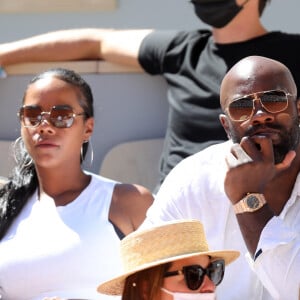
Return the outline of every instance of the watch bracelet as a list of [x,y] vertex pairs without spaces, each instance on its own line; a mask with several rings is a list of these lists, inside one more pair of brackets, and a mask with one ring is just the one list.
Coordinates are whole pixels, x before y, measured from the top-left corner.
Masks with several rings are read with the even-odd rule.
[[[246,212],[250,212],[251,213],[256,211],[263,207],[266,203],[266,201],[264,195],[259,193],[246,193],[248,194],[235,204],[233,206],[235,214],[241,214]],[[255,200],[254,202],[252,201]]]

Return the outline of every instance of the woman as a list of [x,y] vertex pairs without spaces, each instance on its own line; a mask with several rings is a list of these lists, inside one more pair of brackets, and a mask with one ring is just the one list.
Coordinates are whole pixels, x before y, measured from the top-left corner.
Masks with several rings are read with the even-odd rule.
[[120,238],[135,230],[143,220],[147,209],[153,201],[151,193],[146,189],[140,186],[119,183],[82,170],[81,164],[86,154],[94,126],[93,107],[93,97],[89,85],[77,74],[70,70],[62,69],[53,69],[40,74],[34,78],[29,84],[23,98],[23,104],[19,112],[21,127],[21,137],[16,144],[16,154],[17,164],[12,177],[0,192],[0,298],[10,300],[40,299],[55,296],[64,298],[103,299],[95,290],[100,277],[104,280],[117,273],[120,268],[118,246]]
[[210,251],[208,247],[203,226],[199,221],[193,220],[180,220],[178,221],[168,222],[163,225],[144,230],[139,230],[130,234],[121,241],[121,254],[124,268],[124,272],[116,278],[103,283],[98,288],[98,292],[110,295],[122,295],[122,300],[171,300],[188,299],[210,300],[215,299],[215,287],[220,284],[224,276],[225,266],[233,261],[239,256],[239,252],[231,250],[217,251]]

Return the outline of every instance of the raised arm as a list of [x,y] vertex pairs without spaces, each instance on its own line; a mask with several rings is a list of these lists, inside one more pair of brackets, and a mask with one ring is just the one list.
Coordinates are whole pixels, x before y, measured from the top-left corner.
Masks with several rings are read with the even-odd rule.
[[[297,299],[300,285],[300,275],[299,271],[300,263],[300,254],[299,225],[290,223],[279,216],[283,206],[289,197],[284,193],[283,188],[287,183],[281,180],[279,184],[274,178],[284,177],[284,172],[291,164],[296,155],[294,151],[288,152],[282,162],[277,164],[274,163],[271,142],[268,138],[263,137],[255,139],[256,143],[260,145],[260,152],[255,146],[251,148],[251,139],[247,137],[242,139],[241,144],[235,144],[232,150],[235,156],[235,160],[229,159],[233,156],[227,156],[227,163],[229,168],[226,175],[224,186],[226,192],[233,205],[240,228],[246,245],[251,255],[249,259],[250,264],[260,280],[274,298],[275,299]],[[246,201],[241,206],[237,203],[245,196]],[[254,203],[255,198],[250,199],[251,196],[264,201]],[[296,208],[297,202],[294,206],[295,211],[299,211],[299,204]],[[289,177],[289,182],[294,182],[294,178]],[[292,168],[289,168],[289,174],[293,173]],[[272,180],[276,184],[269,185]],[[246,196],[247,192],[254,192]],[[272,192],[267,188],[271,186]]]
[[3,68],[8,65],[20,63],[33,62],[65,61],[78,60],[94,60],[101,59],[120,64],[141,68],[138,61],[138,51],[143,38],[153,30],[118,30],[104,29],[88,28],[86,29],[76,29],[56,31],[34,36],[24,39],[4,44],[0,44],[0,64]]
[[[276,177],[282,176],[283,172],[289,168],[295,156],[294,150],[287,153],[282,163],[274,164],[274,157],[271,139],[262,136],[254,138],[244,137],[240,144],[234,144],[231,151],[233,155],[227,156],[228,171],[225,177],[224,186],[226,194],[234,206],[238,222],[246,245],[250,253],[254,258],[261,233],[270,219],[276,215],[279,215],[285,203],[289,196],[282,191],[280,195],[277,184]],[[292,181],[290,177],[288,180]]]

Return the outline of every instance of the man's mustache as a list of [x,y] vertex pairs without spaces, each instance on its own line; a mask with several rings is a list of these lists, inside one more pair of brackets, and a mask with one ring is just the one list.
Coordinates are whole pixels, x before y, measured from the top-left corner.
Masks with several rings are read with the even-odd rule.
[[248,128],[245,133],[246,133],[247,136],[251,136],[255,134],[256,131],[260,130],[269,129],[273,129],[281,131],[285,131],[285,128],[283,126],[276,124],[268,124],[270,125],[263,124],[259,124],[257,125],[253,125]]

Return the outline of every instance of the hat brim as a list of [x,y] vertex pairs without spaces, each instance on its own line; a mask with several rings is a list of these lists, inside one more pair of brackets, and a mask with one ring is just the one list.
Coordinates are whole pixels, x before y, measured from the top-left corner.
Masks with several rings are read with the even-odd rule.
[[147,264],[144,264],[135,269],[118,276],[108,281],[101,283],[97,288],[97,292],[108,295],[122,295],[126,278],[131,275],[137,272],[159,265],[174,261],[179,260],[186,258],[201,256],[208,255],[213,259],[224,259],[226,266],[238,258],[240,254],[239,251],[231,250],[223,250],[221,251],[214,251],[200,252],[180,255],[158,260]]

